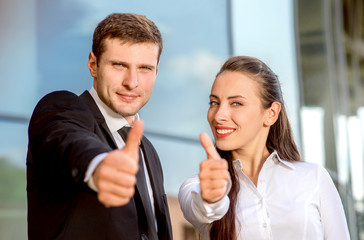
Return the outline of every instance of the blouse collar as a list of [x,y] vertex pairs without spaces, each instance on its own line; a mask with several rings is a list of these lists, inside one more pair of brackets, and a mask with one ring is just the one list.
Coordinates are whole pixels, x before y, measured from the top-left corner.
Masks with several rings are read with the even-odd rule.
[[[273,165],[284,164],[282,165],[290,169],[294,170],[295,168],[294,164],[292,162],[284,160],[281,159],[276,150],[272,152],[266,160],[264,164],[265,165]],[[241,161],[239,159],[235,159],[234,161],[233,159],[233,165],[235,169],[239,169],[239,170],[243,169],[243,165]]]

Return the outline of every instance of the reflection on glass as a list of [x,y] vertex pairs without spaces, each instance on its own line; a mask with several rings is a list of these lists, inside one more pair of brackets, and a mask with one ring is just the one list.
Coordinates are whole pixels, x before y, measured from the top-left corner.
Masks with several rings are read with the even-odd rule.
[[[26,189],[25,156],[27,139],[26,136],[26,124],[8,123],[0,122],[0,131],[2,133],[0,136],[0,239],[26,239]],[[13,134],[4,134],[8,132]]]
[[338,169],[338,177],[339,183],[343,185],[344,187],[349,181],[349,150],[347,134],[348,134],[347,130],[347,126],[348,122],[347,116],[343,115],[339,115],[337,118],[337,132],[336,136],[337,146],[337,153],[338,159],[337,163]]
[[[363,135],[364,127],[364,109],[362,106],[358,111],[358,116],[360,117],[353,116],[349,118],[348,125],[349,145],[351,164],[351,178],[353,190],[353,196],[356,201],[364,201],[364,175],[363,148],[364,144],[363,139],[364,133]],[[361,210],[364,211],[364,209]]]
[[[199,1],[189,0],[173,3],[161,0],[155,1],[130,1],[122,0],[88,1],[82,0],[68,1],[15,0],[11,1],[0,0],[0,23],[7,23],[0,26],[0,49],[3,56],[0,60],[0,189],[0,239],[26,239],[26,215],[25,162],[27,146],[27,120],[39,99],[50,91],[65,89],[79,94],[93,85],[87,66],[88,55],[91,50],[93,31],[97,23],[107,15],[114,12],[132,12],[144,15],[151,19],[160,27],[164,40],[164,48],[159,67],[159,72],[151,100],[139,115],[145,122],[146,130],[152,133],[160,133],[191,139],[191,143],[160,138],[152,140],[159,153],[164,168],[166,189],[171,196],[175,196],[182,181],[198,171],[199,162],[205,155],[197,142],[200,131],[209,131],[206,115],[208,104],[208,97],[213,79],[223,61],[228,57],[226,1]],[[4,122],[4,116],[21,116],[25,123]]]
[[303,152],[303,156],[305,161],[312,162],[316,163],[322,166],[325,166],[325,159],[324,136],[324,109],[320,107],[301,107],[301,122],[302,130]]

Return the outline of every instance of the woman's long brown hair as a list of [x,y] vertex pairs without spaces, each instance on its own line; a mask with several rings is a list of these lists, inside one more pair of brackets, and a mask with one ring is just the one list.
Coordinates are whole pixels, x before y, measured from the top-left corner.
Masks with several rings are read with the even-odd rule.
[[[293,137],[291,128],[285,108],[279,80],[277,75],[264,63],[259,59],[247,56],[236,56],[228,59],[222,67],[216,76],[217,78],[223,71],[231,71],[246,74],[259,83],[260,89],[260,98],[264,109],[269,108],[273,102],[279,102],[281,105],[281,109],[277,121],[270,128],[266,144],[267,148],[271,154],[275,149],[280,157],[288,161],[301,161],[301,158]],[[218,151],[223,159],[228,160],[229,172],[231,177],[232,185],[231,189],[228,195],[230,202],[229,208],[224,217],[217,221],[215,221],[211,224],[210,233],[210,240],[233,240],[237,239],[237,234],[235,221],[236,215],[235,209],[236,209],[237,198],[240,187],[239,182],[232,163],[232,155],[230,151],[222,151],[218,149]]]

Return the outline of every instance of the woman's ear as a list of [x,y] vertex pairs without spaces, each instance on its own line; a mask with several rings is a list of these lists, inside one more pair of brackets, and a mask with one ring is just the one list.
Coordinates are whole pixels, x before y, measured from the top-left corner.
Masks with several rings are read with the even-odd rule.
[[278,102],[273,102],[269,108],[265,110],[266,112],[266,117],[264,123],[265,126],[267,127],[271,126],[277,121],[281,108],[281,104]]
[[91,76],[95,78],[97,77],[97,59],[93,52],[90,52],[89,57],[88,63],[88,67],[90,71]]

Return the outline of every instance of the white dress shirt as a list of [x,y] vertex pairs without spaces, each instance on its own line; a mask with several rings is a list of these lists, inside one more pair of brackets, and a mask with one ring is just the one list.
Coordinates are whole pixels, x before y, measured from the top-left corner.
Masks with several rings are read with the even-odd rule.
[[[123,127],[129,125],[126,119],[121,115],[115,112],[106,105],[99,97],[95,89],[92,87],[89,91],[92,97],[96,103],[105,120],[106,124],[108,127],[119,149],[123,148],[125,146],[125,142],[117,131]],[[87,170],[85,175],[84,182],[87,182],[88,186],[92,189],[97,192],[98,190],[93,181],[92,175],[98,164],[105,158],[108,153],[101,153],[94,158],[90,163]],[[152,209],[155,219],[155,213],[153,193],[148,172],[144,159],[143,153],[141,150],[142,158],[140,161],[143,161],[145,176],[149,195]],[[134,118],[139,119],[139,115],[137,113]]]
[[[270,239],[281,240],[345,240],[350,239],[343,207],[337,191],[326,169],[316,164],[305,162],[289,162],[281,159],[274,151],[266,160],[260,172],[257,187],[252,182],[242,171],[243,166],[240,160],[234,160],[233,164],[238,176],[240,187],[236,209],[236,229],[238,239],[251,240],[266,240]],[[221,218],[226,214],[229,204],[229,199],[227,195],[217,203],[209,204],[201,199],[198,175],[185,181],[180,188],[178,197],[181,208],[185,217],[197,230],[204,240],[209,239],[209,229],[210,223]]]

